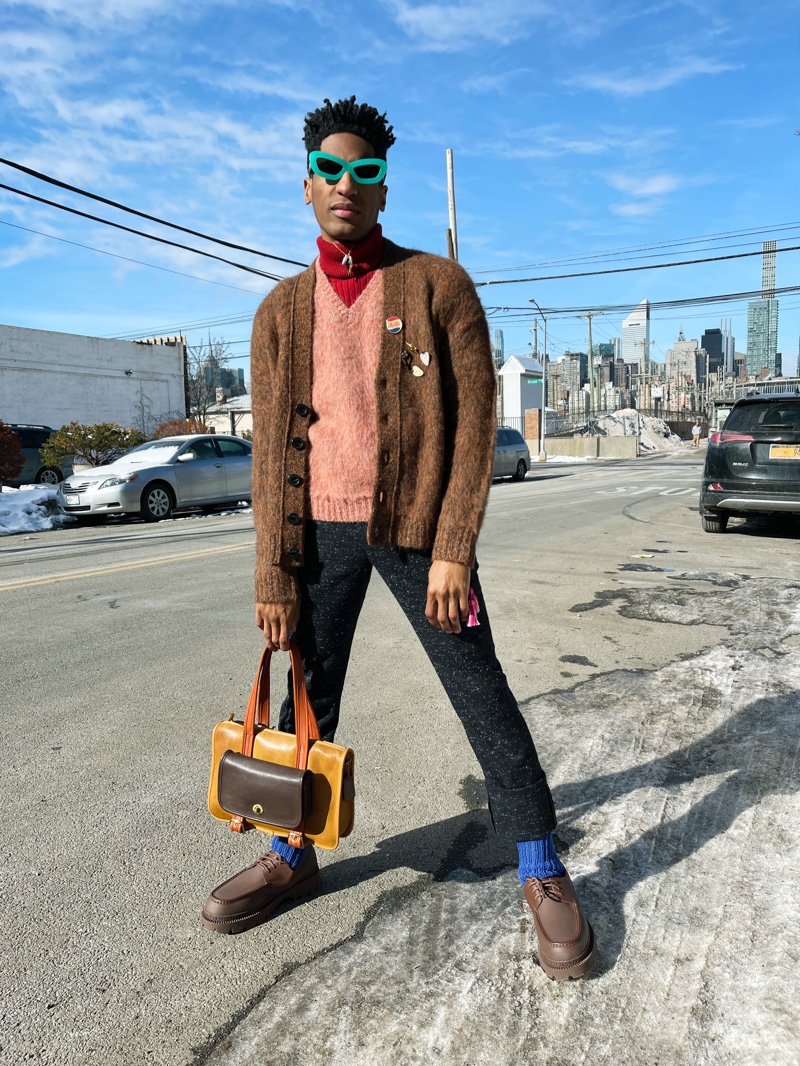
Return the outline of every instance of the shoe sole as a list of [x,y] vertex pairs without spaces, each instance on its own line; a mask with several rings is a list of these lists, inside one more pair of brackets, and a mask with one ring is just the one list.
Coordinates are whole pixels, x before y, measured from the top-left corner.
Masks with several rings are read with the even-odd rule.
[[226,917],[216,918],[206,915],[205,911],[201,911],[201,925],[213,932],[228,934],[236,934],[250,929],[266,921],[279,906],[288,900],[296,901],[307,897],[317,892],[321,885],[320,875],[317,871],[315,874],[291,887],[287,891],[271,900],[266,906],[257,911],[235,917]]
[[554,963],[546,959],[540,948],[539,955],[540,966],[548,977],[552,980],[564,980],[577,979],[585,975],[594,965],[597,955],[597,947],[593,929],[589,923],[590,940],[587,950],[582,957],[572,962],[566,963]]

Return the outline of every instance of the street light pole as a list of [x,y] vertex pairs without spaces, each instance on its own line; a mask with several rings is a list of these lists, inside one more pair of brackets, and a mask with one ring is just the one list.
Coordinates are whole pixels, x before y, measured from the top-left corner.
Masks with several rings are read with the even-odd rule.
[[[544,351],[541,363],[542,368],[541,387],[541,401],[540,424],[539,441],[540,445],[539,454],[539,459],[542,463],[547,460],[546,449],[546,374],[547,352],[547,320],[537,302],[531,298],[529,302],[532,302],[543,319],[544,327]],[[534,321],[536,324],[536,317]]]

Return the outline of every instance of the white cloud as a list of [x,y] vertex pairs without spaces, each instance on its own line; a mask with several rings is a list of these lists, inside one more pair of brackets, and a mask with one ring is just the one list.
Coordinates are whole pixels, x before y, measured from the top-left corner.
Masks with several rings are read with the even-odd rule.
[[727,72],[737,69],[734,65],[712,61],[701,57],[688,55],[667,65],[639,74],[614,74],[604,73],[584,75],[568,80],[566,84],[607,93],[623,97],[633,97],[666,89],[699,75],[713,75]]
[[611,211],[616,214],[625,217],[638,217],[651,215],[657,211],[662,206],[660,202],[652,201],[647,202],[635,202],[623,204],[617,204],[611,205]]
[[645,178],[636,178],[622,174],[612,174],[607,177],[608,184],[620,191],[636,197],[649,197],[663,195],[674,191],[683,185],[685,181],[676,175],[668,174],[660,174]]
[[[180,0],[6,0],[6,6],[32,9],[60,21],[78,23],[90,28],[96,28],[100,22],[139,21],[153,14],[161,12],[174,12],[175,7],[180,6]],[[202,0],[195,0],[194,7]]]
[[495,92],[503,94],[510,91],[510,84],[513,79],[522,74],[532,75],[532,71],[528,68],[519,68],[498,74],[484,74],[471,76],[461,84],[462,91],[479,94]]
[[529,35],[531,21],[537,16],[550,14],[553,5],[545,0],[498,0],[489,7],[483,0],[459,0],[449,3],[414,3],[410,0],[382,0],[383,4],[404,32],[426,49],[436,51],[455,51],[476,46],[486,41],[503,45],[523,39]]

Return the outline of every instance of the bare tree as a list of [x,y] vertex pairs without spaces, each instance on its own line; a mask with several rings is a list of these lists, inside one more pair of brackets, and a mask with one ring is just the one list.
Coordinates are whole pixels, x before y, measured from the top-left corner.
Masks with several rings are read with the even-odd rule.
[[230,345],[226,340],[209,338],[207,343],[187,347],[187,376],[189,407],[189,416],[205,423],[210,409],[217,405],[217,388],[224,388],[229,396],[239,394],[237,374],[229,368],[230,358]]

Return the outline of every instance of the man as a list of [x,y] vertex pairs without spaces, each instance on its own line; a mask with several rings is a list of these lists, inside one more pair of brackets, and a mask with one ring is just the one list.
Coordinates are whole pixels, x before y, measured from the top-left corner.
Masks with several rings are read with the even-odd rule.
[[696,421],[692,429],[692,447],[699,447],[702,431],[702,427],[700,423]]
[[[310,697],[323,739],[333,740],[354,630],[374,566],[396,597],[429,656],[466,731],[484,773],[494,828],[518,844],[521,883],[535,917],[542,968],[552,978],[580,977],[590,969],[596,956],[595,939],[553,845],[554,812],[551,794],[526,725],[497,659],[475,564],[475,548],[491,481],[495,434],[495,379],[486,318],[470,279],[456,262],[396,246],[384,238],[377,218],[387,205],[386,154],[395,139],[385,115],[351,97],[308,114],[303,134],[309,162],[303,192],[320,228],[318,260],[303,273],[280,283],[262,303],[255,317],[251,349],[252,404],[254,423],[253,501],[256,531],[256,619],[271,650],[287,650],[292,635],[303,656]],[[236,932],[265,921],[284,900],[308,896],[320,886],[314,847],[296,848],[276,836],[268,853],[212,891],[203,909],[202,923],[217,932]],[[293,732],[291,693],[282,707],[279,728]],[[470,606],[479,613],[479,625],[465,626]]]

